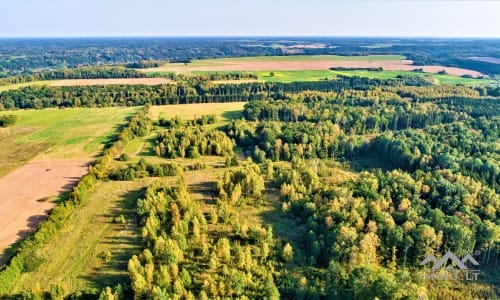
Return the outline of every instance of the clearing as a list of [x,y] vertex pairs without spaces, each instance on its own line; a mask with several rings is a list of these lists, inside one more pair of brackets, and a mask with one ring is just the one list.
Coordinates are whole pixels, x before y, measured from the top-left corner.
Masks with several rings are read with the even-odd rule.
[[[246,102],[229,102],[227,103],[211,103],[189,104],[168,105],[156,106],[151,106],[151,118],[156,121],[160,118],[171,118],[178,117],[184,120],[190,120],[203,115],[217,115],[218,123],[210,126],[219,126],[231,120],[238,119],[243,117],[242,112]],[[124,149],[126,153],[134,157],[141,156],[151,156],[156,157],[152,146],[159,130],[160,131],[164,129],[159,129],[154,131],[148,136],[131,140]]]

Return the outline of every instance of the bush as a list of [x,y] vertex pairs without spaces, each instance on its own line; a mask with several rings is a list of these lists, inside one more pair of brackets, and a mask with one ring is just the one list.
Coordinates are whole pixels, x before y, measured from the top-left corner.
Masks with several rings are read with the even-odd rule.
[[129,155],[125,153],[123,153],[123,155],[122,153],[118,159],[120,161],[130,161],[131,159]]
[[203,163],[197,162],[193,165],[192,169],[195,170],[203,170],[207,168],[207,165]]
[[15,125],[19,120],[19,116],[15,115],[4,115],[0,116],[0,127],[7,127]]

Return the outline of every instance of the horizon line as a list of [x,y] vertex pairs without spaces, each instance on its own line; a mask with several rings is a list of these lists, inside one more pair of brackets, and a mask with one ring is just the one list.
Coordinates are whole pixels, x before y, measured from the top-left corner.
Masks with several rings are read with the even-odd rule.
[[500,36],[452,36],[438,35],[434,36],[424,35],[410,35],[406,36],[396,35],[323,35],[89,35],[73,36],[69,35],[53,36],[29,36],[0,36],[0,39],[91,39],[89,38],[100,39],[127,38],[133,39],[136,38],[388,38],[411,39],[500,39]]

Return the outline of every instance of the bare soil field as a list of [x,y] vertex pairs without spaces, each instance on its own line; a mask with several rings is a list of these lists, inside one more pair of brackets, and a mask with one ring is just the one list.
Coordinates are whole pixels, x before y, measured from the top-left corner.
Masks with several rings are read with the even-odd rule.
[[70,79],[58,80],[53,82],[48,86],[81,86],[104,85],[154,85],[167,84],[172,82],[172,80],[165,78],[114,78],[110,79]]
[[56,196],[60,193],[69,190],[88,170],[88,160],[72,159],[70,160],[57,160],[35,161],[30,162],[22,166],[10,173],[0,179],[0,260],[5,248],[22,238],[33,232],[41,221],[45,219],[48,213],[56,205],[50,201],[40,201],[46,198]]
[[285,56],[283,59],[277,58],[265,60],[256,58],[248,58],[248,60],[238,59],[219,59],[195,61],[190,64],[167,64],[160,67],[140,70],[146,72],[174,72],[183,73],[201,71],[245,71],[300,70],[327,70],[332,67],[355,68],[376,68],[381,67],[385,70],[400,71],[413,71],[411,70],[422,68],[424,72],[435,73],[444,70],[449,74],[459,76],[467,74],[477,77],[483,75],[479,72],[460,68],[439,66],[422,66],[412,65],[412,60],[398,60],[394,59],[382,60],[378,60],[345,59],[340,60],[333,57],[323,56],[319,56],[316,59],[292,60]]
[[471,57],[470,59],[483,62],[491,63],[496,64],[500,64],[500,58],[492,57]]

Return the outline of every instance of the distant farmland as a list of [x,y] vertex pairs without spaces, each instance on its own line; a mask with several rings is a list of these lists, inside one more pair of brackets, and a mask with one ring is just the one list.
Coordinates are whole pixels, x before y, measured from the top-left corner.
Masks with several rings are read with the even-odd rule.
[[168,84],[173,82],[167,78],[157,77],[155,78],[115,78],[93,79],[73,79],[51,80],[29,82],[16,84],[12,84],[0,86],[0,92],[5,91],[22,88],[30,86],[51,86],[55,87],[68,86],[94,86],[117,85],[153,85]]
[[166,84],[171,83],[171,80],[166,78],[115,78],[111,79],[71,79],[57,80],[52,82],[49,86],[81,86],[104,85],[153,85]]
[[396,71],[410,71],[421,68],[424,72],[433,73],[437,73],[444,70],[448,74],[459,76],[468,74],[475,77],[483,75],[479,72],[460,68],[439,66],[420,66],[412,65],[412,60],[405,60],[403,56],[395,55],[344,56],[326,55],[320,55],[316,56],[269,56],[219,59],[197,60],[187,64],[181,63],[176,63],[168,64],[155,68],[142,69],[138,71],[149,73],[164,72],[189,73],[199,71],[263,71],[274,70],[278,71],[293,70],[327,70],[332,67],[355,68],[374,68],[381,67],[385,70]]

